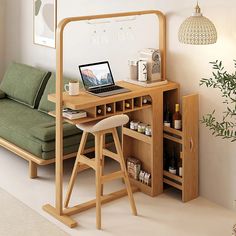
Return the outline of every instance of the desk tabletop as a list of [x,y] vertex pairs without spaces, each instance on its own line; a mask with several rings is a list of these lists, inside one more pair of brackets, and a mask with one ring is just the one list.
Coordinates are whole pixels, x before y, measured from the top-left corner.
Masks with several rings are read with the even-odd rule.
[[[144,96],[152,94],[150,93],[155,93],[159,91],[166,91],[174,89],[180,87],[177,83],[169,81],[168,82],[167,84],[153,87],[146,88],[141,86],[132,84],[124,81],[120,81],[116,83],[116,84],[130,90],[130,92],[115,95],[106,97],[99,97],[88,93],[84,91],[81,91],[79,95],[75,96],[71,96],[66,92],[63,93],[63,106],[76,110],[79,109],[85,109],[94,106],[98,106],[102,104],[107,104],[109,103],[118,101],[132,98],[136,96]],[[48,100],[54,103],[56,103],[56,94],[51,94],[48,96]]]

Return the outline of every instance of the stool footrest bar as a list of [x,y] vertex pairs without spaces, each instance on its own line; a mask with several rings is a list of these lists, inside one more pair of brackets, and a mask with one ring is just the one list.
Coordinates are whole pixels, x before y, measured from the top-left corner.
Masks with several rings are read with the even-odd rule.
[[110,151],[107,149],[103,149],[102,152],[103,155],[111,158],[116,161],[120,163],[120,159],[119,155],[115,153]]
[[87,165],[95,170],[96,168],[95,167],[95,163],[94,158],[92,159],[89,158],[84,155],[79,155],[79,159],[78,160],[79,162]]
[[[74,215],[87,210],[95,207],[96,205],[96,199],[89,201],[75,206],[70,208],[66,208],[64,211],[64,215],[65,214],[68,216]],[[124,189],[122,190],[105,195],[101,197],[101,203],[104,204],[112,201],[118,199],[127,195],[127,191],[128,190]],[[138,188],[132,186],[132,192],[137,192],[138,190]]]
[[124,176],[124,172],[122,171],[118,171],[116,172],[102,176],[101,179],[102,184],[106,182],[121,178],[125,177]]

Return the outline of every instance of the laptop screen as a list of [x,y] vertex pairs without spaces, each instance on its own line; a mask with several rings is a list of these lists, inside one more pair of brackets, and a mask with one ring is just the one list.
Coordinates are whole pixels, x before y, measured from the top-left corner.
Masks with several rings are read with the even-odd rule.
[[110,67],[108,62],[99,62],[101,63],[97,63],[79,66],[79,70],[80,70],[82,80],[84,85],[87,90],[89,90],[105,86],[114,85],[114,82]]

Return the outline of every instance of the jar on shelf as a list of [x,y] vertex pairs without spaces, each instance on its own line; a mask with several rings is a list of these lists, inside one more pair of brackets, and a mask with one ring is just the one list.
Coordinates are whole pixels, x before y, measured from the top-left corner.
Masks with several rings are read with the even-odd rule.
[[146,126],[145,133],[145,135],[150,136],[152,136],[152,130],[151,126],[147,125],[149,126]]
[[131,121],[130,124],[130,129],[133,130],[137,131],[138,129],[139,122],[137,121]]
[[139,133],[143,133],[144,135],[147,125],[143,123],[139,123],[138,126],[138,131]]

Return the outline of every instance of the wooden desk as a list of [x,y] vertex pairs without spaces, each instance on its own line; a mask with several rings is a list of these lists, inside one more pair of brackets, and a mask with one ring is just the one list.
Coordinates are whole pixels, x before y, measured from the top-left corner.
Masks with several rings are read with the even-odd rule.
[[[66,93],[63,94],[63,106],[73,109],[81,109],[88,112],[88,117],[76,120],[72,120],[64,119],[64,121],[74,124],[89,122],[102,119],[109,116],[126,113],[133,120],[135,119],[151,125],[153,135],[150,137],[135,132],[125,127],[123,129],[123,148],[125,158],[132,156],[136,157],[141,160],[143,168],[152,175],[151,186],[148,186],[135,180],[131,180],[132,185],[136,186],[143,192],[151,196],[156,196],[163,192],[163,105],[164,93],[168,91],[172,91],[172,99],[176,101],[178,99],[179,89],[179,85],[173,82],[169,82],[165,85],[149,88],[145,88],[122,81],[117,83],[119,85],[131,90],[130,92],[102,98],[83,92],[77,96],[70,96]],[[55,208],[47,204],[44,208],[45,210],[58,219],[71,227],[75,226],[77,224],[67,216],[80,212],[81,212],[81,207],[74,207],[71,209],[65,209],[63,216],[59,216],[56,212]],[[56,97],[54,93],[47,98],[56,104]],[[149,104],[143,104],[142,99],[147,97],[152,102]],[[111,196],[111,200],[115,198],[124,196],[127,192],[123,192],[115,196]],[[106,106],[108,105],[112,107],[112,112],[108,113],[106,111]],[[97,109],[101,107],[103,111],[101,115],[97,115]],[[131,107],[127,109],[125,106],[125,101],[129,101]],[[55,116],[55,112],[50,112],[51,115]],[[89,209],[88,204],[85,208],[83,209]],[[93,202],[89,206],[94,207]],[[64,182],[62,178],[60,182]],[[107,197],[106,202],[109,201]]]
[[[107,97],[103,97],[101,98],[88,93],[83,91],[77,96],[70,96],[65,92],[63,95],[63,106],[69,108],[76,110],[78,109],[82,110],[86,110],[88,113],[88,117],[86,118],[73,121],[67,120],[70,123],[76,124],[81,123],[87,122],[106,117],[115,113],[127,113],[131,111],[130,109],[125,110],[123,106],[121,109],[115,109],[112,113],[108,114],[103,114],[101,118],[101,116],[97,116],[96,111],[96,107],[103,106],[108,104],[117,103],[131,99],[148,96],[155,97],[155,95],[163,93],[163,92],[179,88],[179,85],[173,82],[169,82],[165,85],[150,88],[146,88],[123,81],[121,81],[116,84],[131,90],[129,91],[131,92],[119,94]],[[56,103],[56,94],[51,94],[53,95],[49,95],[48,100],[52,102]],[[132,111],[137,110],[143,109],[144,107],[137,105],[132,108]],[[53,111],[51,114],[53,115]]]

